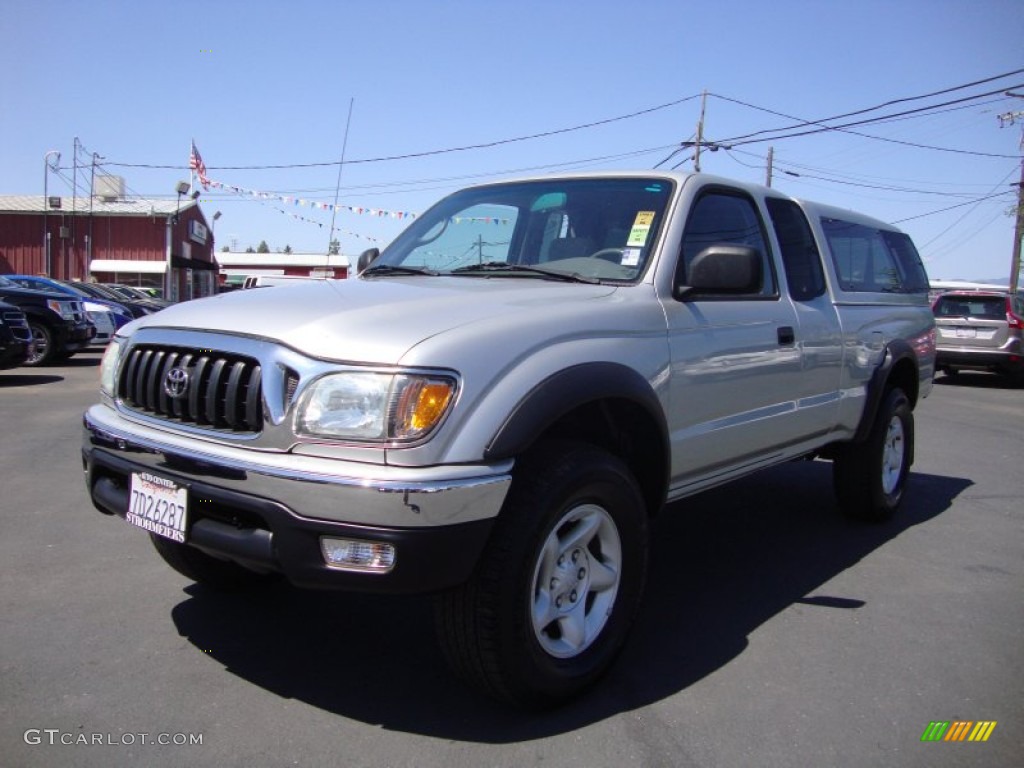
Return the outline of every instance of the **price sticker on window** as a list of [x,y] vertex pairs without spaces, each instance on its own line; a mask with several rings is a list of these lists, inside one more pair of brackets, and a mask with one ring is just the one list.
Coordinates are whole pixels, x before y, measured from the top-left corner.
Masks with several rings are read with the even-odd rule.
[[626,244],[629,247],[642,247],[646,244],[655,216],[655,211],[639,211],[638,210]]

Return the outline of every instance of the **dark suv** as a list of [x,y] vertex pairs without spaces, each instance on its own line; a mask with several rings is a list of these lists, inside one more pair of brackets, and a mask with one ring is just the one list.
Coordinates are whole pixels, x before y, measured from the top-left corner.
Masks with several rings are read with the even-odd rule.
[[0,275],[0,299],[16,306],[24,312],[34,343],[25,365],[37,366],[68,358],[76,352],[87,347],[96,331],[96,327],[89,322],[82,302],[67,295],[25,289]]
[[936,346],[937,358],[935,366],[949,376],[963,369],[989,371],[1020,379],[1024,378],[1024,350],[1022,346],[1022,330],[1024,326],[1024,298],[1004,291],[953,291],[939,295],[933,305],[937,331]]
[[24,313],[15,305],[0,301],[0,369],[14,368],[23,364],[29,356],[32,345],[32,336]]

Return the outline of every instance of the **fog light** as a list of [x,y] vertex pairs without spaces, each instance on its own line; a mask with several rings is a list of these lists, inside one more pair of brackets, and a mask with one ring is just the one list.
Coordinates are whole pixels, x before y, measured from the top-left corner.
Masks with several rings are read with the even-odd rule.
[[346,570],[382,573],[387,573],[394,567],[396,556],[395,547],[389,543],[356,540],[321,537],[322,553],[326,564],[330,567]]

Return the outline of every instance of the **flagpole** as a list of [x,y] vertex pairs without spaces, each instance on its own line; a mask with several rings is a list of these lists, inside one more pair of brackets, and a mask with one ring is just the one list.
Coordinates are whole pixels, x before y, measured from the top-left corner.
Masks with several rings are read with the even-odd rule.
[[333,243],[335,228],[335,220],[337,211],[341,177],[344,163],[350,124],[354,102],[354,97],[351,97],[347,120],[343,140],[343,144],[336,185],[336,190],[332,212],[331,226],[328,245],[327,254],[328,258],[325,266],[329,266],[329,260],[331,245]]

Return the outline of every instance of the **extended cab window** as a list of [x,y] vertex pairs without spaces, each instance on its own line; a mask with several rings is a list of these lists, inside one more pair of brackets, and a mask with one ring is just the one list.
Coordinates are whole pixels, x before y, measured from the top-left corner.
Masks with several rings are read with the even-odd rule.
[[807,301],[823,294],[826,288],[824,272],[816,242],[806,217],[798,205],[789,200],[778,198],[767,198],[766,203],[781,250],[781,254],[790,294],[795,301]]
[[679,268],[682,272],[678,280],[685,284],[689,265],[697,255],[707,247],[718,244],[729,244],[751,246],[762,255],[762,283],[760,291],[749,295],[771,297],[777,294],[773,270],[761,220],[753,201],[738,191],[726,190],[713,190],[702,195],[693,206],[684,231]]
[[823,217],[821,223],[827,239],[842,291],[853,292],[927,293],[928,279],[920,258],[909,237],[902,233],[887,231],[833,218]]

